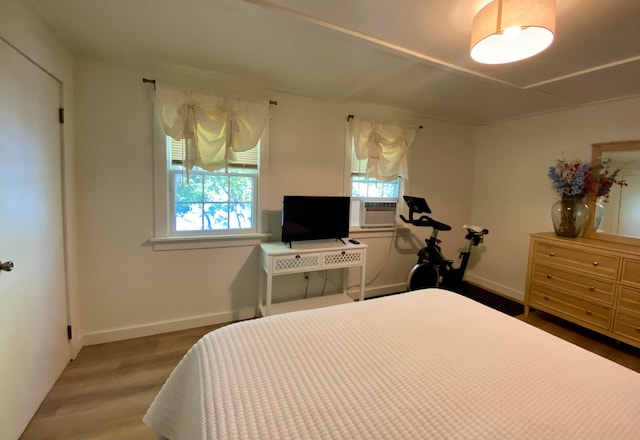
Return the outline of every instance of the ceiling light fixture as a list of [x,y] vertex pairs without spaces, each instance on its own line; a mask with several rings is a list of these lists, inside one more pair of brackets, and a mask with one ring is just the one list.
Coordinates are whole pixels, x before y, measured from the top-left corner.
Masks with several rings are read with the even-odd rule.
[[556,22],[556,0],[494,0],[480,10],[474,18],[471,39],[471,56],[475,61],[486,64],[503,64],[521,60],[535,55],[543,51],[553,42]]

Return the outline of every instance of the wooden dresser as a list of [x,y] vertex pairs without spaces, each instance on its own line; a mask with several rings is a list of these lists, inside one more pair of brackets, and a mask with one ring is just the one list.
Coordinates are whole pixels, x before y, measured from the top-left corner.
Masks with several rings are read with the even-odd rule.
[[559,237],[552,232],[531,234],[525,298],[525,317],[531,308],[538,309],[637,347],[640,347],[640,247],[586,238],[575,239]]

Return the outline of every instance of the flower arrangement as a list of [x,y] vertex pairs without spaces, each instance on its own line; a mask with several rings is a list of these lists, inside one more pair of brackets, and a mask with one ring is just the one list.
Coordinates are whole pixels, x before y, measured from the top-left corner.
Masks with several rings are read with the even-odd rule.
[[555,232],[559,236],[575,238],[580,235],[589,215],[589,211],[584,201],[584,197],[589,195],[606,200],[609,196],[613,184],[624,186],[628,184],[623,180],[617,179],[621,169],[610,172],[608,160],[602,160],[591,164],[576,160],[568,162],[563,158],[556,161],[555,165],[549,167],[548,175],[562,199],[552,206],[552,219]]
[[621,186],[627,186],[627,182],[616,178],[622,170],[619,168],[610,173],[608,160],[602,160],[592,165],[578,160],[567,162],[564,158],[556,161],[555,165],[549,167],[548,176],[551,180],[555,188],[561,196],[577,196],[582,197],[592,194],[597,197],[601,197],[606,200],[609,196],[612,187],[615,183]]
[[591,169],[590,165],[579,160],[568,162],[564,158],[556,161],[555,165],[549,167],[548,176],[553,183],[555,188],[561,196],[583,196],[588,193],[590,184]]
[[594,180],[591,191],[599,198],[602,198],[605,202],[609,197],[612,186],[615,184],[622,186],[628,186],[627,182],[624,180],[617,179],[618,174],[621,172],[621,168],[617,168],[611,174],[609,170],[609,163],[607,159],[605,159],[594,165]]

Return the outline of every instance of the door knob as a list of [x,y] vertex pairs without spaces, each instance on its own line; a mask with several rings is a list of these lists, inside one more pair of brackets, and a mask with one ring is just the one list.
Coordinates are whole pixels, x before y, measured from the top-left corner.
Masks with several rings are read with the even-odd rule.
[[12,271],[14,266],[13,262],[9,261],[3,262],[5,263],[0,262],[0,271]]

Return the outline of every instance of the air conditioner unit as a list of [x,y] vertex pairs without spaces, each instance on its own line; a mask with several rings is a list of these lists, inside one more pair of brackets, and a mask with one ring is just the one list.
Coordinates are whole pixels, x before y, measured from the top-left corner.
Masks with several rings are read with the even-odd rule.
[[360,214],[359,218],[361,227],[387,227],[395,225],[396,209],[397,202],[386,202],[374,201],[364,201],[360,203]]

